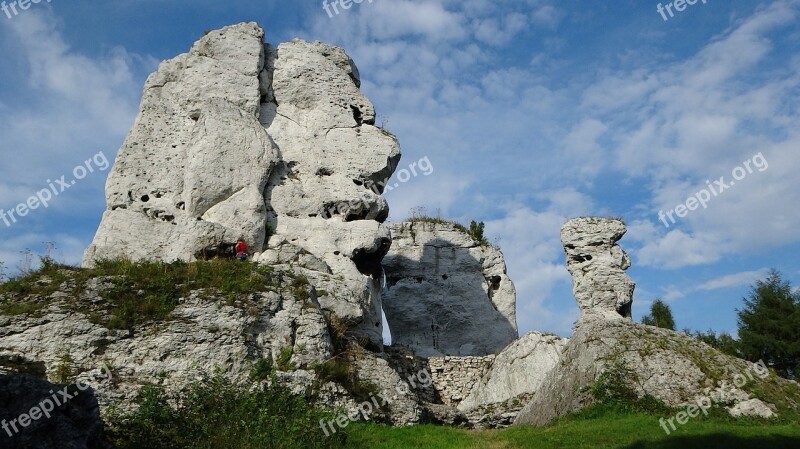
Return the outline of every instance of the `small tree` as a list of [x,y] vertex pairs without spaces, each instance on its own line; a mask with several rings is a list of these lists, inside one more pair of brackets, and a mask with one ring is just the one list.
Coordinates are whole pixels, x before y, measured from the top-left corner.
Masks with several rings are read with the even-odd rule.
[[469,230],[468,232],[471,237],[476,241],[484,245],[488,245],[488,241],[486,239],[484,235],[485,225],[483,221],[479,223],[473,220],[472,220],[470,224]]
[[790,283],[784,280],[778,271],[772,270],[766,280],[756,282],[751,291],[749,297],[744,298],[744,309],[737,310],[741,353],[745,359],[755,362],[762,360],[777,371],[779,375],[791,378],[797,377],[797,371],[800,366],[800,294],[794,292]]
[[671,330],[675,330],[675,322],[670,307],[661,299],[656,299],[651,306],[650,313],[642,318],[642,324],[654,326]]

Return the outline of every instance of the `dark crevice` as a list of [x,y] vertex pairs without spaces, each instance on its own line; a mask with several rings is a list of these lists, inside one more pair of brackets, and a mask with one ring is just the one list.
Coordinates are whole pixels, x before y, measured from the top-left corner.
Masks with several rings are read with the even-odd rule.
[[571,257],[572,260],[581,263],[592,260],[592,256],[590,255],[586,255],[584,256],[580,255],[576,255]]
[[356,249],[353,254],[352,259],[359,271],[363,274],[371,276],[374,279],[380,279],[383,273],[383,269],[381,262],[391,247],[391,239],[381,239],[376,249],[369,250],[362,248]]
[[353,116],[358,126],[361,126],[364,122],[363,118],[363,114],[360,108],[356,107],[357,106],[350,105],[350,109],[351,108],[353,112]]

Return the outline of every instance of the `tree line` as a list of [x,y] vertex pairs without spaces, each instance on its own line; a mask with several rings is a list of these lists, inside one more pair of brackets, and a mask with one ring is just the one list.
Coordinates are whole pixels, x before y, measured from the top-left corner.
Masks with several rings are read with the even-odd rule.
[[[795,290],[789,281],[784,279],[780,272],[772,270],[766,279],[757,281],[751,288],[750,294],[743,299],[743,307],[737,310],[738,339],[725,332],[717,333],[711,330],[705,332],[684,330],[685,332],[727,354],[753,362],[762,360],[780,375],[792,379],[797,379],[800,372],[800,290]],[[672,330],[677,328],[670,306],[661,299],[656,299],[651,306],[650,313],[642,318],[642,323]]]

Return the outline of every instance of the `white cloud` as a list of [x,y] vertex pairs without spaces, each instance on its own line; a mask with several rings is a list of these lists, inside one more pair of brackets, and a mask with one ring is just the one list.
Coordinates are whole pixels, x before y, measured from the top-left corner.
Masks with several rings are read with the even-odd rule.
[[721,245],[714,241],[714,236],[706,234],[690,235],[678,230],[668,232],[663,238],[645,243],[642,247],[634,252],[636,256],[635,263],[645,266],[673,269],[693,265],[705,264],[718,261],[722,252]]
[[755,281],[765,279],[768,275],[770,270],[767,268],[763,268],[758,270],[735,273],[722,276],[709,280],[699,285],[696,289],[707,291],[734,287],[738,287],[744,285],[752,285]]
[[[12,52],[5,56],[21,62],[18,93],[6,90],[5,107],[0,110],[0,154],[5,162],[0,167],[0,209],[9,209],[24,201],[35,192],[47,187],[46,179],[58,179],[63,173],[70,179],[73,168],[101,151],[111,160],[134,119],[145,74],[157,65],[152,58],[133,55],[120,48],[115,48],[99,56],[88,56],[74,49],[61,34],[59,21],[47,10],[37,10],[15,17],[0,32]],[[24,247],[40,254],[42,242],[55,241],[60,246],[64,262],[77,263],[87,242],[81,242],[74,236],[58,230],[48,235],[41,230],[73,228],[75,224],[71,220],[84,220],[104,207],[104,175],[99,171],[52,200],[50,208],[38,210],[26,217],[23,225],[7,228],[0,222],[2,237],[0,259],[8,266],[15,266]]]

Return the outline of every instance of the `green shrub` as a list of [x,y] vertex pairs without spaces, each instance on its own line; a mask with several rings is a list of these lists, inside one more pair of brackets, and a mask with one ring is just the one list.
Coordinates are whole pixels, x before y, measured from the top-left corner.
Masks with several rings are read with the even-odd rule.
[[343,448],[347,438],[343,430],[326,437],[320,426],[320,420],[334,418],[327,413],[313,407],[303,397],[294,395],[275,381],[256,390],[235,386],[218,375],[196,383],[180,394],[170,395],[160,386],[144,387],[137,400],[138,410],[126,416],[113,411],[107,418],[108,430],[112,441],[118,449],[220,449],[295,449],[299,448],[320,449]]
[[280,352],[276,360],[275,366],[277,370],[282,371],[291,371],[297,368],[295,364],[291,360],[294,354],[293,347],[289,346],[283,348]]

